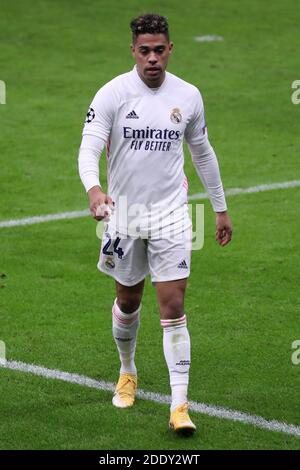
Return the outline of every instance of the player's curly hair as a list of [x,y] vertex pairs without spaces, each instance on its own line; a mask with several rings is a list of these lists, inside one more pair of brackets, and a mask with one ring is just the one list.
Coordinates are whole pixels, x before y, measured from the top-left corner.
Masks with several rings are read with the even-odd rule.
[[164,34],[169,42],[169,31],[168,22],[166,17],[150,13],[146,13],[148,14],[141,15],[135,18],[131,21],[130,26],[132,32],[133,38],[133,42],[135,41],[138,35],[143,34]]

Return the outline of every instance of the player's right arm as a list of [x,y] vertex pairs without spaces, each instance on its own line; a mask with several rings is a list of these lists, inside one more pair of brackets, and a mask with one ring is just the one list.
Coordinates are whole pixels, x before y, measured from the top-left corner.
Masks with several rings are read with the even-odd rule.
[[115,101],[114,94],[110,92],[110,85],[105,85],[95,96],[88,111],[83,131],[83,135],[78,158],[78,165],[80,177],[83,184],[88,195],[91,213],[98,221],[108,216],[109,208],[106,206],[113,206],[113,201],[106,193],[102,191],[99,174],[99,162],[101,153],[109,137],[113,120]]
[[95,187],[91,187],[87,193],[89,198],[89,205],[92,216],[97,220],[101,220],[105,218],[108,218],[110,214],[110,210],[112,210],[114,205],[112,198],[102,191],[101,187],[97,186],[93,186]]
[[[89,200],[89,205],[92,216],[97,220],[101,220],[104,218],[109,216],[109,209],[103,205],[113,206],[113,200],[103,191],[100,184],[99,171],[99,162],[101,153],[104,147],[105,143],[101,138],[89,135],[84,135],[82,139],[78,160],[78,167],[81,180],[86,190]],[[104,210],[101,211],[101,205]]]

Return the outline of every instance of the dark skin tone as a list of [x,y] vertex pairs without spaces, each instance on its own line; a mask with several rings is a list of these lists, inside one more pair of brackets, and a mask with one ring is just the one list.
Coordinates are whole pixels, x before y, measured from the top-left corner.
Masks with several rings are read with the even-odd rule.
[[168,63],[169,57],[172,52],[173,47],[173,43],[168,41],[166,36],[163,34],[140,34],[135,40],[131,46],[132,54],[136,62],[138,74],[147,86],[151,88],[157,88],[163,83],[165,76],[165,71]]

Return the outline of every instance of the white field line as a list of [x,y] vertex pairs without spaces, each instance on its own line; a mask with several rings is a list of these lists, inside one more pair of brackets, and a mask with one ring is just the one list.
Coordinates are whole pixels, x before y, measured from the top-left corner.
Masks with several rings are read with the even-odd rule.
[[[273,420],[269,421],[262,417],[254,415],[250,415],[239,411],[224,408],[207,404],[190,401],[190,409],[196,412],[221,419],[226,419],[252,425],[258,428],[265,429],[269,431],[281,432],[287,434],[300,437],[300,426],[288,424]],[[113,392],[115,387],[113,383],[98,381],[82,375],[76,374],[50,369],[43,367],[16,361],[6,361],[5,364],[0,365],[0,368],[5,368],[30,373],[50,379],[54,379],[72,383],[87,387],[94,388],[99,390]],[[137,396],[142,399],[162,404],[170,404],[171,397],[167,395],[139,390]]]
[[[280,182],[276,183],[259,185],[247,188],[232,188],[225,191],[225,195],[228,196],[253,193],[269,191],[269,190],[284,189],[296,187],[300,187],[300,180],[293,180],[295,181]],[[205,193],[198,193],[188,197],[189,200],[207,199],[208,195]]]
[[[29,217],[21,219],[15,219],[3,221],[0,221],[0,228],[7,228],[16,226],[29,225],[45,222],[59,220],[71,219],[85,217],[91,214],[87,208],[86,210],[78,211],[66,212],[62,213],[45,215]],[[226,196],[232,196],[236,195],[254,193],[267,191],[271,190],[292,188],[300,186],[300,180],[293,181],[281,182],[277,183],[260,185],[247,188],[232,188],[225,191]],[[205,193],[197,193],[188,197],[188,201],[197,200],[208,199],[208,195]]]
[[73,219],[78,218],[85,217],[91,213],[87,208],[86,210],[78,211],[66,212],[62,213],[45,215],[29,217],[27,218],[3,221],[0,221],[0,228],[11,227],[15,226],[28,225],[57,220]]
[[225,39],[221,36],[213,35],[207,35],[203,36],[198,36],[194,37],[194,40],[197,42],[215,42],[222,41]]

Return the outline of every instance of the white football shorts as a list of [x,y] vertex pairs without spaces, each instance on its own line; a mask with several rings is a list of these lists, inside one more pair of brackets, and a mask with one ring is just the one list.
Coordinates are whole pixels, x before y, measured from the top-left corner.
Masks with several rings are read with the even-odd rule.
[[119,283],[126,286],[131,286],[135,285],[141,281],[150,273],[152,282],[159,282],[175,280],[186,278],[190,275],[192,232],[192,226],[188,227],[178,234],[174,234],[170,233],[162,238],[152,239],[118,237],[116,233],[110,235],[108,222],[104,233],[101,246],[100,257],[97,267],[101,271],[111,276]]

